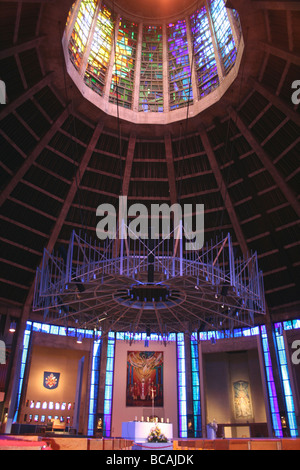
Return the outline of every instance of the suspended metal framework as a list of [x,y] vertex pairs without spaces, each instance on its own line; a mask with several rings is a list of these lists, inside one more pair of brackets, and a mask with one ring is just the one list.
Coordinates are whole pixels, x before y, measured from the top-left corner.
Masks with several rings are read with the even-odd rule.
[[45,248],[41,266],[36,273],[33,311],[43,311],[45,319],[65,324],[77,323],[81,327],[102,329],[104,333],[109,331],[152,332],[159,333],[163,338],[172,332],[200,332],[212,329],[229,329],[253,325],[255,316],[266,313],[262,272],[258,269],[257,254],[253,253],[246,258],[235,258],[235,250],[230,235],[205,245],[201,250],[184,251],[184,237],[173,237],[183,227],[181,225],[168,235],[156,240],[148,240],[127,238],[94,242],[89,238],[73,231],[67,252],[62,246],[57,254],[49,253]]

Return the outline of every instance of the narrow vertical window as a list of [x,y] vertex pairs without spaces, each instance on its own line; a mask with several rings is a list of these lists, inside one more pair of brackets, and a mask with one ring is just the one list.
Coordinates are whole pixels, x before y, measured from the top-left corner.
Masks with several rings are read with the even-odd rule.
[[113,69],[112,81],[110,91],[110,97],[109,101],[124,107],[131,109],[133,100],[135,70],[137,45],[138,25],[125,19],[121,19],[119,25],[118,35],[117,39],[114,64]]
[[199,94],[199,98],[200,98],[206,95],[219,85],[219,80],[216,61],[214,51],[213,44],[210,32],[209,23],[206,8],[204,5],[203,7],[195,12],[191,17],[191,29],[193,40],[194,58]]
[[95,430],[95,422],[97,410],[98,396],[99,381],[100,369],[101,343],[101,339],[98,338],[94,340],[93,348],[93,352],[91,372],[90,393],[89,405],[88,428],[88,435],[93,435]]
[[285,399],[287,414],[289,428],[291,437],[298,437],[298,429],[297,425],[295,412],[294,401],[291,386],[286,354],[284,339],[282,332],[282,326],[280,322],[275,325],[275,333],[276,345],[280,367],[281,379],[283,387],[284,399]]
[[139,111],[148,112],[163,112],[163,51],[162,28],[161,26],[144,25],[143,29],[142,40],[141,65],[139,98]]
[[186,24],[185,20],[180,20],[175,23],[170,23],[167,27],[168,50],[169,70],[169,94],[170,110],[181,108],[193,103],[193,96],[191,80],[191,70],[189,61],[188,44],[187,39]]
[[29,345],[30,343],[31,331],[32,323],[28,321],[27,321],[23,339],[23,348],[22,353],[20,370],[19,379],[19,383],[16,404],[16,408],[13,421],[16,422],[17,420],[21,397],[24,378],[26,365],[27,364],[28,356]]
[[95,11],[96,7],[96,0],[82,0],[80,7],[74,26],[71,36],[69,44],[69,53],[70,59],[76,69],[79,70],[82,61],[83,55],[87,45],[90,29]]
[[224,71],[226,76],[234,64],[236,59],[237,51],[228,17],[227,11],[225,5],[224,0],[210,0],[211,15],[220,55],[223,63]]
[[102,5],[99,12],[96,23],[95,30],[93,35],[91,47],[87,63],[87,66],[84,77],[85,83],[97,93],[103,95],[107,73],[110,61],[110,56],[112,52],[114,28],[114,23],[111,11],[104,5]]
[[115,342],[115,333],[111,332],[108,335],[107,357],[106,374],[105,382],[104,403],[104,416],[103,437],[110,437],[111,435],[112,406],[113,386],[114,364]]
[[178,395],[178,413],[179,417],[178,424],[179,429],[178,430],[179,436],[183,438],[187,436],[187,409],[186,386],[186,380],[185,357],[185,348],[184,333],[177,333],[177,363]]
[[199,367],[198,341],[195,338],[197,334],[191,336],[191,361],[192,383],[193,410],[194,420],[194,437],[202,437],[201,409],[200,392]]

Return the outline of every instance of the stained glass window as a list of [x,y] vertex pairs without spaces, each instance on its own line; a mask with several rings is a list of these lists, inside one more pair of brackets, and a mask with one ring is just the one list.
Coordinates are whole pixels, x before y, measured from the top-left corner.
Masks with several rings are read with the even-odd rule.
[[261,325],[261,338],[263,350],[264,358],[265,369],[267,382],[268,390],[270,405],[272,419],[274,432],[276,437],[283,437],[279,408],[277,399],[277,395],[274,381],[272,364],[268,340],[267,331],[265,325]]
[[211,14],[213,24],[221,58],[222,58],[224,68],[225,76],[229,72],[235,61],[237,52],[232,33],[230,23],[228,17],[227,11],[225,7],[224,0],[210,0]]
[[[72,63],[79,74],[78,85],[83,76],[84,83],[102,98],[94,101],[90,92],[84,96],[105,111],[115,115],[115,109],[110,104],[123,107],[133,111],[161,113],[171,111],[167,119],[177,118],[177,113],[171,112],[194,104],[202,98],[215,90],[234,66],[241,37],[241,30],[238,12],[225,8],[225,0],[208,0],[200,4],[196,11],[191,9],[185,18],[177,20],[162,20],[160,24],[136,23],[134,18],[124,18],[120,12],[111,9],[98,0],[83,0],[71,8],[67,21],[69,27],[74,24],[68,44],[68,53]],[[146,122],[154,121],[156,117],[148,116]],[[74,70],[67,69],[72,77]],[[131,115],[127,111],[125,119]],[[191,83],[195,76],[196,83]],[[235,35],[231,29],[234,25]],[[141,35],[137,34],[141,27]],[[223,95],[223,90],[217,100]]]
[[107,355],[106,374],[105,381],[104,404],[104,412],[103,435],[105,437],[110,437],[111,435],[112,404],[113,385],[114,369],[114,365],[115,343],[115,332],[109,332],[108,337]]
[[26,328],[24,332],[23,341],[23,346],[22,353],[20,370],[19,377],[18,391],[17,394],[16,407],[14,417],[14,422],[18,421],[17,420],[20,403],[25,372],[26,365],[28,357],[29,345],[31,335],[32,323],[33,322],[27,321],[26,324]]
[[95,339],[93,346],[93,352],[91,372],[90,395],[89,404],[88,427],[88,435],[93,435],[95,431],[95,421],[97,410],[98,391],[99,385],[100,370],[100,366],[101,346],[102,346],[101,339]]
[[154,26],[144,25],[142,39],[141,66],[139,98],[139,111],[150,112],[163,112],[163,51],[162,30],[162,26]]
[[202,431],[201,410],[200,391],[199,368],[199,362],[198,343],[196,338],[196,334],[191,336],[191,361],[192,383],[193,410],[194,426],[194,437],[202,437]]
[[185,348],[184,333],[177,333],[177,369],[178,391],[178,404],[179,426],[179,437],[187,437],[187,407],[186,386],[185,353]]
[[111,11],[103,4],[98,15],[88,60],[84,78],[86,84],[100,95],[102,95],[104,90],[106,76],[109,65],[113,42],[114,27],[114,23]]
[[134,81],[136,56],[137,45],[138,25],[130,21],[121,19],[120,21],[116,46],[115,56],[110,94],[110,102],[116,103],[127,108],[131,108],[133,100]]
[[289,372],[284,341],[284,338],[282,332],[282,324],[278,322],[275,326],[275,334],[276,344],[279,362],[281,374],[281,379],[283,387],[283,391],[286,404],[287,414],[291,437],[298,437],[298,431],[295,410],[293,395],[290,382]]
[[191,72],[189,60],[188,45],[185,20],[180,20],[173,24],[171,23],[167,26],[168,46],[169,70],[169,88],[170,110],[172,110],[186,106],[188,103],[192,103],[193,97],[191,82]]
[[96,0],[82,0],[79,11],[74,26],[70,39],[69,46],[69,53],[71,61],[76,69],[79,70],[82,60],[87,44],[91,26],[96,7]]
[[236,25],[236,29],[239,40],[241,38],[242,32],[241,26],[240,19],[238,12],[234,9],[231,9],[232,14]]
[[194,13],[191,17],[191,30],[193,39],[194,57],[199,93],[199,98],[200,98],[211,92],[215,87],[219,85],[219,80],[216,61],[214,51],[210,30],[206,7],[205,6]]
[[74,2],[71,7],[68,14],[66,24],[66,26],[68,26],[70,22],[71,17],[73,13],[73,10],[75,6],[76,2]]

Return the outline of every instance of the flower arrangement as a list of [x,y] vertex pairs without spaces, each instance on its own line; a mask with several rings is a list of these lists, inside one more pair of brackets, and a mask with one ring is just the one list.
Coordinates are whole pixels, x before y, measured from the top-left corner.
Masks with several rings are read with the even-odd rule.
[[147,438],[147,441],[152,443],[154,442],[159,443],[163,443],[168,442],[168,441],[167,437],[163,434],[162,434],[160,429],[157,424],[156,426],[151,429],[150,433]]

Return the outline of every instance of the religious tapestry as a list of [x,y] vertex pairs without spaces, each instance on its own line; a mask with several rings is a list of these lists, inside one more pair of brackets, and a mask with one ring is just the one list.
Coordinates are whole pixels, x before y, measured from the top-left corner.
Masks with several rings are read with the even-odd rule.
[[253,416],[251,400],[250,389],[249,382],[241,380],[233,383],[234,397],[234,412],[235,418],[252,418]]
[[131,351],[127,353],[127,376],[126,399],[126,406],[147,407],[155,406],[156,407],[163,407],[163,352],[155,352],[143,351],[131,352]]
[[44,388],[51,390],[55,389],[57,388],[59,383],[60,373],[55,372],[51,372],[45,371],[44,374],[43,384]]

